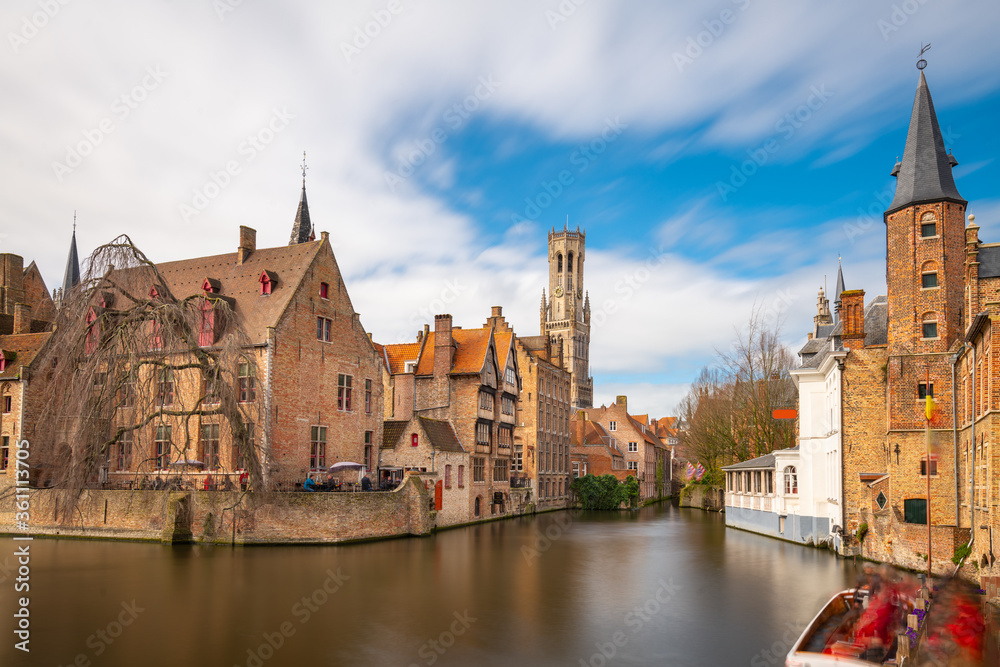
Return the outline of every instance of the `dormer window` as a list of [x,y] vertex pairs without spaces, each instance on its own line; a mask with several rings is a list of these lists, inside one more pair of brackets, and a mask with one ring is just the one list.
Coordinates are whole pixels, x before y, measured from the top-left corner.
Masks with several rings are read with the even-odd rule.
[[406,361],[404,365],[404,373],[414,373],[417,365],[417,360],[412,360],[410,361]]
[[272,292],[278,281],[277,275],[270,271],[264,270],[259,278],[260,286],[260,295],[270,295]]
[[154,300],[158,298],[159,298],[160,295],[158,289],[154,286],[150,288],[149,294],[149,298]]
[[221,281],[211,278],[207,278],[203,281],[202,288],[206,293],[216,294],[221,291]]
[[6,371],[12,364],[16,356],[14,352],[5,350],[0,350],[0,372]]
[[328,283],[322,282],[320,284],[319,294],[320,298],[324,299],[328,299],[329,287]]
[[99,304],[102,309],[108,309],[112,307],[114,302],[114,295],[112,292],[102,291],[99,297]]

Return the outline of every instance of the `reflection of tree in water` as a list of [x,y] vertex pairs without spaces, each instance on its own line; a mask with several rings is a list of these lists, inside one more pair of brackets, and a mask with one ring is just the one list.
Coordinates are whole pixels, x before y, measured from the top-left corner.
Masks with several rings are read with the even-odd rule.
[[61,489],[68,508],[74,505],[83,489],[109,486],[109,471],[124,471],[112,478],[130,483],[131,488],[178,485],[182,472],[193,468],[185,463],[196,452],[216,477],[245,468],[251,488],[264,489],[258,437],[253,437],[259,414],[259,393],[253,385],[258,371],[249,341],[234,312],[234,300],[208,291],[195,295],[174,295],[153,263],[124,234],[93,252],[82,283],[64,296],[50,343],[40,355],[30,387],[40,418],[25,427],[37,484]]

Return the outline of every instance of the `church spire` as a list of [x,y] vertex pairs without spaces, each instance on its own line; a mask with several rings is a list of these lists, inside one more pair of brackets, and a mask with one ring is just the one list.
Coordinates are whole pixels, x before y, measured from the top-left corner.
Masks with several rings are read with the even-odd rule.
[[301,166],[303,179],[301,198],[291,234],[289,245],[308,242],[315,239],[315,234],[312,226],[308,208],[305,183],[306,172],[308,168],[305,158],[307,153],[303,152],[303,161]]
[[958,192],[951,169],[959,163],[951,154],[946,152],[944,142],[921,64],[926,67],[926,61],[921,60],[918,66],[920,73],[902,161],[896,163],[892,173],[897,179],[895,197],[885,213],[891,213],[910,205],[928,202],[947,200],[963,204],[967,203]]
[[75,234],[76,228],[76,210],[74,212],[73,230],[70,247],[64,274],[62,289],[62,293],[66,294],[76,286],[80,281],[80,271],[76,238]]
[[838,274],[834,294],[835,313],[838,321],[841,308],[841,293],[845,291],[845,287],[841,262],[841,260],[838,256]]

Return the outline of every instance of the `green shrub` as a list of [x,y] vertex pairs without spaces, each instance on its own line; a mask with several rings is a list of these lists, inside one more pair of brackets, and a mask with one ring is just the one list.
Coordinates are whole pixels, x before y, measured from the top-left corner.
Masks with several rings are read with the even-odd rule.
[[856,533],[857,539],[860,544],[864,539],[869,529],[868,523],[864,522],[859,525]]
[[951,560],[956,566],[964,559],[968,557],[971,553],[971,547],[967,544],[963,544],[956,548],[953,556]]
[[622,503],[628,501],[633,508],[638,501],[639,485],[635,477],[629,476],[625,482],[621,483],[614,475],[606,474],[599,477],[591,474],[574,479],[571,488],[580,500],[583,509],[602,510],[614,510],[619,509]]

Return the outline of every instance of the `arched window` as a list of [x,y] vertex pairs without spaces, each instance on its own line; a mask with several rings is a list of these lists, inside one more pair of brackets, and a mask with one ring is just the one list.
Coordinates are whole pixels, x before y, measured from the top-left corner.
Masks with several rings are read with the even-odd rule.
[[797,477],[796,468],[793,466],[786,466],[784,469],[784,483],[785,487],[784,494],[797,494],[798,491],[797,486]]
[[573,270],[573,261],[574,257],[572,252],[569,252],[568,254],[567,269],[570,272],[574,271]]
[[936,223],[936,218],[933,212],[926,212],[921,217],[920,225],[921,237],[924,238],[937,236]]
[[474,503],[474,516],[480,516],[481,510],[481,496],[476,496]]
[[558,254],[557,255],[557,272],[561,273],[563,270],[563,257],[561,253],[560,253]]
[[938,274],[936,262],[929,261],[924,263],[921,269],[921,286],[923,289],[936,288],[938,287]]
[[934,339],[938,338],[938,325],[936,313],[932,312],[924,313],[922,320],[922,338],[927,339]]

